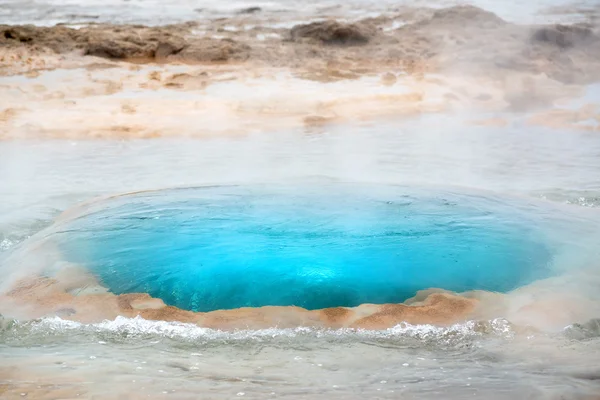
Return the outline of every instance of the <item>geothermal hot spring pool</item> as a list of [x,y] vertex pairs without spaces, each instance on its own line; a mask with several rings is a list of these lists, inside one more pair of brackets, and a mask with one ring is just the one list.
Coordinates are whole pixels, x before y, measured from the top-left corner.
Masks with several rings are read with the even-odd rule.
[[[418,123],[334,128],[327,134],[314,136],[299,132],[201,140],[3,142],[0,229],[0,294],[30,276],[62,280],[70,285],[49,300],[46,280],[14,301],[0,295],[0,397],[15,398],[105,398],[107,381],[123,397],[196,399],[201,392],[209,398],[397,398],[592,399],[598,391],[600,281],[598,271],[600,144],[594,135],[577,132],[489,128],[453,129],[451,123],[424,119]],[[423,300],[421,289],[438,288],[481,300],[474,315],[449,325],[394,323],[383,329],[321,326],[312,318],[290,326],[284,317],[299,311],[288,307],[275,314],[250,314],[262,306],[299,306],[314,312],[331,307],[355,307],[366,312],[365,303],[415,304]],[[145,293],[181,310],[213,314],[212,325],[179,322],[170,312],[155,320],[113,314],[107,294]],[[94,283],[71,274],[82,269],[93,276]],[[109,316],[94,319],[94,307],[104,307]],[[235,315],[254,315],[230,328]]]
[[[0,26],[0,399],[181,400],[213,399],[358,400],[600,400],[600,156],[599,15],[598,0],[469,1],[497,15],[467,7],[445,8],[465,1],[348,1],[78,0],[0,0],[0,24],[48,26],[48,30]],[[319,42],[293,40],[293,26],[328,19],[361,24],[338,38],[317,29]],[[139,47],[143,59],[120,60],[121,45],[127,54]],[[546,25],[582,23],[575,28]]]
[[560,225],[552,225],[547,218],[552,210],[529,204],[524,200],[492,195],[405,186],[332,183],[326,184],[214,186],[142,192],[115,197],[87,206],[81,214],[55,226],[47,239],[56,242],[63,260],[89,268],[113,293],[147,293],[179,308],[201,312],[244,307],[279,306],[297,306],[313,310],[337,306],[352,307],[367,303],[401,303],[423,289],[442,288],[457,292],[476,290],[505,292],[552,274],[553,259],[560,247],[551,238]]

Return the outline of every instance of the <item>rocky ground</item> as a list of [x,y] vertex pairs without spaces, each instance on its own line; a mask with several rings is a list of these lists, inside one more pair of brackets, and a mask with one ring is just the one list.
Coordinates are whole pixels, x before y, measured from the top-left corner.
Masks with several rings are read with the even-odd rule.
[[[266,66],[300,68],[316,62],[327,64],[340,63],[340,67],[370,68],[379,69],[383,66],[402,68],[404,72],[415,73],[431,71],[442,72],[454,69],[467,73],[499,76],[514,71],[546,75],[550,78],[565,83],[588,83],[598,80],[600,40],[597,24],[553,25],[525,26],[508,23],[490,12],[471,6],[458,6],[439,10],[427,9],[412,9],[392,17],[369,18],[351,24],[330,20],[297,25],[290,29],[253,26],[248,17],[214,22],[198,33],[200,22],[158,27],[150,27],[135,25],[90,25],[76,29],[65,26],[44,27],[26,26],[0,26],[0,45],[5,53],[2,65],[4,74],[11,73],[11,50],[25,50],[31,57],[44,54],[75,54],[136,62],[179,63],[232,63],[244,61]],[[401,25],[394,29],[386,29],[391,19]]]
[[[158,123],[152,128],[145,124],[149,116],[160,119],[156,109],[166,110],[170,107],[141,95],[134,101],[111,100],[104,112],[125,121],[115,125],[95,124],[93,115],[80,108],[94,96],[99,116],[105,108],[99,96],[158,89],[194,91],[204,95],[208,86],[225,81],[237,81],[241,92],[248,89],[249,79],[270,79],[285,74],[299,80],[323,83],[357,82],[368,90],[359,89],[335,102],[315,92],[300,99],[292,97],[279,83],[272,85],[281,97],[287,97],[285,110],[281,110],[279,99],[270,103],[230,101],[212,95],[207,103],[199,96],[195,105],[180,98],[174,99],[181,113],[188,115],[202,110],[223,115],[222,126],[230,126],[231,120],[249,118],[241,109],[251,109],[252,118],[265,113],[255,124],[256,129],[269,130],[280,127],[303,126],[310,128],[357,118],[365,119],[457,110],[496,114],[475,118],[471,123],[502,126],[510,123],[502,112],[542,112],[541,116],[528,117],[526,122],[552,127],[572,126],[578,129],[597,129],[598,124],[580,125],[581,121],[598,119],[597,105],[588,105],[583,110],[552,112],[556,102],[581,96],[586,86],[600,79],[600,37],[597,19],[572,25],[519,25],[507,22],[487,11],[471,6],[458,6],[442,9],[406,8],[389,15],[346,23],[334,19],[297,25],[289,29],[261,25],[255,14],[259,11],[243,12],[235,17],[157,27],[130,25],[91,24],[76,28],[60,25],[49,27],[25,26],[0,26],[0,75],[5,77],[26,76],[28,80],[3,79],[0,83],[0,138],[55,137],[86,138],[109,137],[153,137],[177,134],[195,136],[200,134],[185,127]],[[75,69],[74,75],[87,71],[74,85],[65,84],[53,91],[39,76],[59,69]],[[54,129],[37,123],[43,111],[64,117],[65,124]],[[249,124],[234,125],[226,132],[241,133]],[[395,88],[383,93],[371,90],[373,86]],[[323,86],[323,92],[336,93],[337,88]],[[77,120],[71,119],[75,111],[82,111]],[[207,130],[203,134],[223,133]],[[370,91],[375,94],[357,97]]]

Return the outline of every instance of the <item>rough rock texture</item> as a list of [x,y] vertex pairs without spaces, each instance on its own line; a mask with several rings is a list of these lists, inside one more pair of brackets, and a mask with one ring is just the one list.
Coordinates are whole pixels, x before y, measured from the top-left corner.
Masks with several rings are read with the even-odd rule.
[[196,41],[186,46],[179,52],[173,54],[169,59],[192,62],[223,62],[231,60],[246,60],[249,56],[250,47],[230,39],[215,39],[205,38]]
[[61,26],[49,27],[39,27],[31,25],[19,26],[12,26],[0,25],[0,46],[20,46],[24,45],[39,49],[48,48],[58,53],[73,51],[77,43],[82,40],[82,34],[76,30]]
[[438,70],[499,77],[515,72],[533,74],[544,74],[554,79],[568,83],[583,83],[600,79],[600,43],[591,29],[586,27],[553,25],[549,26],[528,26],[509,23],[491,13],[472,6],[457,6],[437,11],[430,17],[402,27],[397,30],[395,35],[403,37],[416,52],[423,52],[425,47],[430,52]]
[[319,43],[330,45],[362,45],[368,43],[373,34],[368,28],[359,24],[346,24],[331,20],[322,22],[316,22],[308,24],[297,25],[292,28],[290,32],[291,38],[294,41],[310,40]]
[[[428,72],[460,74],[505,79],[515,74],[543,75],[565,83],[589,83],[600,79],[600,44],[598,23],[568,25],[520,25],[507,22],[492,13],[473,6],[457,6],[436,10],[424,8],[399,12],[391,16],[369,18],[350,24],[333,20],[297,25],[290,29],[261,26],[261,19],[253,20],[252,13],[216,20],[204,21],[200,30],[197,22],[157,27],[99,24],[76,29],[66,27],[0,26],[0,48],[25,49],[31,54],[48,50],[60,53],[79,51],[83,54],[121,60],[200,63],[252,61],[267,66],[317,70],[315,75],[323,75],[323,69],[343,78],[391,68],[411,74],[422,74]],[[400,22],[397,28],[389,29],[392,23]]]
[[571,26],[559,25],[553,25],[535,29],[532,35],[532,39],[534,42],[538,42],[556,46],[562,49],[591,44],[598,41],[599,39],[590,28],[575,25]]
[[190,62],[209,62],[245,59],[250,48],[231,39],[195,38],[189,41],[183,38],[186,26],[177,26],[153,28],[130,26],[114,26],[108,25],[90,27],[77,30],[60,26],[50,28],[30,26],[0,26],[0,46],[26,46],[36,49],[49,49],[58,53],[64,53],[82,49],[84,55],[123,60],[139,59],[154,60],[163,62],[172,56],[176,56],[177,61]]
[[254,7],[250,7],[244,8],[238,11],[238,14],[254,14],[259,12],[263,10],[262,9],[261,7],[253,6]]
[[488,29],[493,29],[507,25],[508,23],[493,13],[474,6],[466,5],[461,5],[442,9],[435,11],[430,19],[415,23],[421,26],[429,26],[437,28],[445,27],[450,28],[454,31],[471,28]]

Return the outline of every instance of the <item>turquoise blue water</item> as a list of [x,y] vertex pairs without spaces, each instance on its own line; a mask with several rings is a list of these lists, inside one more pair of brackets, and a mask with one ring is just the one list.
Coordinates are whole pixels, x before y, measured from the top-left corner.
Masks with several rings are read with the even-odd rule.
[[146,292],[180,308],[198,311],[272,305],[294,305],[312,309],[337,306],[354,306],[364,303],[399,303],[413,296],[418,290],[435,287],[456,291],[479,289],[504,292],[550,274],[553,257],[552,244],[542,232],[546,215],[526,203],[516,200],[398,186],[333,184],[329,185],[263,186],[225,186],[155,191],[117,197],[95,205],[83,215],[62,225],[55,235],[66,260],[87,266],[114,293]]

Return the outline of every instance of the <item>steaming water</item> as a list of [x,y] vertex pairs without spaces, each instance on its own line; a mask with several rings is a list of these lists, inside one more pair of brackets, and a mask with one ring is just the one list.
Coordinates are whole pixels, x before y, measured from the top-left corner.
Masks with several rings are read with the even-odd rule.
[[[598,277],[600,218],[600,139],[597,133],[536,129],[518,124],[505,128],[465,127],[462,116],[423,116],[407,122],[381,122],[328,128],[317,135],[299,131],[268,132],[240,138],[222,137],[198,140],[162,139],[147,141],[0,141],[0,276],[3,280],[16,272],[2,262],[28,248],[27,239],[41,232],[56,232],[56,226],[46,230],[60,213],[92,197],[144,190],[236,184],[247,187],[287,185],[298,199],[303,185],[351,185],[350,200],[362,203],[372,190],[359,191],[355,188],[403,186],[440,194],[450,190],[461,199],[479,199],[465,215],[474,217],[489,210],[504,225],[482,224],[482,232],[502,239],[497,258],[488,257],[479,250],[467,255],[490,268],[490,289],[506,291],[539,277],[552,276],[517,290],[511,299],[532,299],[549,293],[557,298],[544,313],[548,319],[573,311],[578,324],[541,331],[526,328],[528,320],[485,319],[443,328],[403,324],[384,331],[289,329],[246,330],[223,332],[190,325],[125,318],[85,325],[52,317],[31,321],[16,321],[0,317],[0,398],[183,398],[377,398],[594,399],[600,392],[600,324],[600,283]],[[217,2],[183,1],[173,4],[151,1],[0,1],[1,23],[36,23],[127,22],[159,24],[232,15],[242,7],[262,6],[267,23],[276,15],[278,23],[292,24],[299,19],[341,15],[351,19],[389,11],[390,2],[347,2],[342,5],[322,1],[286,2]],[[567,2],[518,2],[482,1],[476,3],[514,22],[549,21],[556,17],[538,12]],[[394,221],[359,218],[362,233],[367,220],[380,232]],[[434,273],[423,278],[446,281],[459,283],[467,274],[447,276]],[[315,203],[332,207],[326,196],[318,196]],[[90,262],[99,258],[85,252],[78,255]],[[101,255],[110,257],[111,237]],[[597,85],[587,94],[598,98]],[[579,10],[595,3],[580,2]],[[224,243],[240,242],[229,237]]]
[[561,249],[560,244],[544,239],[553,228],[547,217],[553,210],[536,214],[540,209],[500,199],[463,195],[441,190],[429,191],[406,187],[331,183],[324,185],[266,186],[217,186],[141,193],[116,198],[97,204],[78,218],[60,224],[46,240],[56,241],[65,261],[89,267],[113,293],[147,292],[171,305],[194,311],[205,311],[274,305],[317,309],[365,304],[402,303],[423,288],[439,287],[458,292],[477,289],[504,292],[551,275],[552,249]]
[[[403,325],[383,332],[335,331],[308,329],[222,332],[180,324],[123,319],[88,326],[53,318],[30,322],[2,322],[0,368],[14,397],[21,393],[104,398],[106,381],[112,382],[111,394],[148,398],[197,398],[199,393],[218,398],[246,397],[333,398],[464,397],[507,398],[573,398],[597,392],[598,329],[592,324],[553,333],[524,335],[507,320],[474,322],[447,328]],[[487,198],[527,205],[521,224],[538,214],[567,222],[568,231],[558,225],[562,247],[576,250],[553,259],[553,271],[559,275],[559,283],[548,290],[580,294],[598,304],[598,285],[591,274],[578,279],[577,267],[596,269],[600,196],[600,141],[595,134],[526,128],[465,128],[457,119],[434,116],[402,123],[383,123],[336,127],[316,136],[299,131],[270,133],[241,138],[218,138],[198,140],[6,142],[0,143],[2,176],[0,229],[4,255],[19,247],[18,243],[48,225],[62,210],[95,196],[146,189],[231,183],[258,183],[294,185],[341,181],[382,185],[392,183],[428,188],[438,193],[452,183],[462,193],[476,192]],[[597,315],[592,308],[582,322]]]

